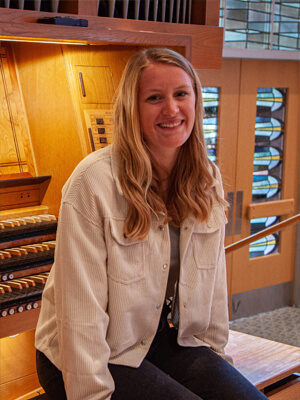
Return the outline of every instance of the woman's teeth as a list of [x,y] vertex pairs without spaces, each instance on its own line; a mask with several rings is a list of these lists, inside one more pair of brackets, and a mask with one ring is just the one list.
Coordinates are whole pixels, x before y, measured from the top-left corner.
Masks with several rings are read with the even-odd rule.
[[181,123],[181,121],[171,124],[160,124],[158,125],[164,128],[173,128],[180,125]]

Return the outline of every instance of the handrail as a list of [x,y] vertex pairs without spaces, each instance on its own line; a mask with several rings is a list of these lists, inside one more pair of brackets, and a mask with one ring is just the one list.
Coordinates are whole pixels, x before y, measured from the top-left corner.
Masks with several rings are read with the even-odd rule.
[[300,221],[300,214],[298,214],[294,216],[277,224],[263,230],[257,233],[247,237],[243,239],[225,247],[225,253],[227,254],[231,252],[239,249],[255,241],[264,237],[269,234],[271,234],[283,229],[296,223]]

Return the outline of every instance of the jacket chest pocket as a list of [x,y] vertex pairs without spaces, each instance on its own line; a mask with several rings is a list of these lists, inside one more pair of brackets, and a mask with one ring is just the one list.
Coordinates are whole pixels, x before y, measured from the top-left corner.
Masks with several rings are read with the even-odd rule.
[[223,207],[218,205],[213,207],[211,214],[208,221],[204,223],[197,224],[193,232],[192,239],[195,262],[198,269],[210,269],[215,268],[218,262],[221,252],[224,246],[224,227],[227,222],[226,216]]
[[145,265],[146,253],[148,246],[148,241],[147,239],[143,241],[125,237],[124,232],[125,220],[117,220],[111,219],[107,222],[106,229],[106,237],[108,258],[107,260],[108,276],[115,281],[126,284],[130,284],[145,278]]

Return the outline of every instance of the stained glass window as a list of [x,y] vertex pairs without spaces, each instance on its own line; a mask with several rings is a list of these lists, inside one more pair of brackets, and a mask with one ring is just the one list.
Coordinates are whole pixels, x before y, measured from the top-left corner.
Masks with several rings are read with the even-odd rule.
[[[258,88],[257,93],[257,109],[255,129],[255,141],[252,192],[252,203],[264,202],[281,199],[282,169],[283,162],[285,119],[286,89],[278,88]],[[277,233],[254,242],[250,246],[250,258],[278,252],[279,244],[279,234]],[[251,234],[258,232],[280,221],[278,216],[255,219],[251,220]]]
[[255,129],[255,140],[254,163],[253,176],[252,203],[271,200],[279,200],[281,197],[281,185],[282,175],[284,136],[285,103],[286,93],[286,89],[270,88],[258,88],[257,93],[257,111]]
[[[279,244],[279,234],[275,233],[267,236],[254,242],[250,244],[250,258],[269,255],[270,254],[278,252]],[[254,234],[262,230],[270,227],[275,224],[279,222],[279,217],[273,216],[272,217],[268,217],[253,219],[251,221],[251,234]]]
[[225,27],[225,47],[256,49],[291,50],[300,50],[300,1],[268,0],[221,0],[220,7],[220,26]]
[[252,243],[250,246],[250,258],[269,255],[272,253],[274,253],[278,252],[278,246],[279,238],[277,233],[275,234],[269,235]]
[[215,87],[202,87],[202,91],[204,110],[204,115],[203,124],[204,134],[208,155],[212,162],[216,162],[217,156],[217,145],[218,123],[218,117],[219,95],[219,88]]

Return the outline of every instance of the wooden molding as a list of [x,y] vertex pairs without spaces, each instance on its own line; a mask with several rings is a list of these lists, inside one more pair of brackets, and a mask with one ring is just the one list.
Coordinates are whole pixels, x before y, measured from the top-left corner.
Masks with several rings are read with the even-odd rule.
[[[35,11],[7,9],[1,8],[0,23],[0,38],[7,40],[48,41],[72,42],[82,44],[120,44],[146,46],[182,47],[186,56],[197,69],[221,69],[222,59],[223,29],[214,26],[193,25],[122,19],[79,15],[75,17],[88,19],[88,27],[75,27],[39,24],[37,20],[44,17],[53,17],[53,13],[39,12]],[[74,17],[74,15],[60,14],[62,16]]]
[[282,200],[260,203],[254,203],[249,205],[247,211],[248,219],[253,219],[263,217],[277,216],[286,215],[290,214],[294,212],[294,206],[295,202],[294,199],[286,199]]
[[60,1],[59,8],[60,12],[90,16],[97,16],[98,10],[98,0],[66,0],[68,1],[63,0],[65,1]]
[[192,5],[192,14],[191,19],[193,24],[216,26],[220,25],[219,24],[220,2],[220,0],[193,0]]

